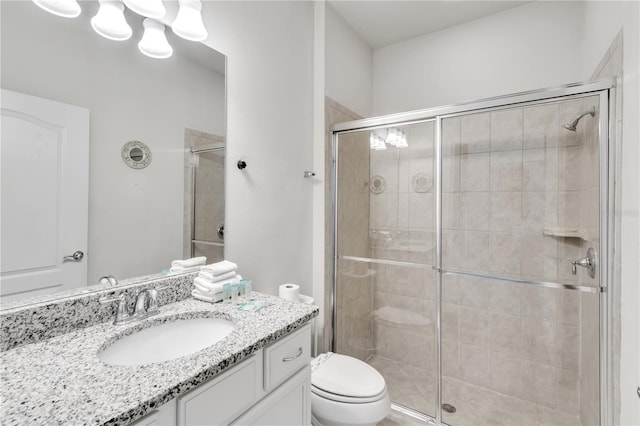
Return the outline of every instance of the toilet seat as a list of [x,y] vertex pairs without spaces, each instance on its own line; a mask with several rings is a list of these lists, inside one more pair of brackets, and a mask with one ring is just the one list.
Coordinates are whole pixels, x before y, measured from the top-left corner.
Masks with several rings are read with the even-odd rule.
[[354,404],[360,404],[374,402],[383,399],[385,396],[387,391],[385,386],[382,392],[376,395],[368,397],[354,397],[331,393],[321,389],[311,384],[311,392],[316,395],[326,399],[338,402]]
[[367,363],[352,357],[334,353],[328,353],[318,356],[312,363],[312,374],[311,383],[317,394],[324,396],[335,401],[350,402],[362,402],[378,400],[386,389],[386,384],[382,375]]

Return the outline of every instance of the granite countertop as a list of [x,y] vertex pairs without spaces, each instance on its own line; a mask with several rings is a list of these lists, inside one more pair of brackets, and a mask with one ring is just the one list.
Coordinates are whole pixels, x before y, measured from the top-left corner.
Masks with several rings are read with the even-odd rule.
[[[289,302],[279,298],[254,292],[252,298],[268,300],[272,304],[256,312],[239,311],[234,304],[211,304],[192,299],[188,299],[160,307],[160,314],[141,321],[123,326],[115,326],[110,322],[82,329],[0,353],[0,400],[1,408],[0,421],[1,425],[72,424],[86,424],[103,425],[127,424],[147,414],[157,407],[208,380],[304,324],[318,314],[317,306]],[[213,317],[234,321],[235,329],[225,339],[206,349],[175,360],[140,366],[116,366],[103,363],[96,357],[99,351],[122,335],[157,323],[170,321],[177,318]]]

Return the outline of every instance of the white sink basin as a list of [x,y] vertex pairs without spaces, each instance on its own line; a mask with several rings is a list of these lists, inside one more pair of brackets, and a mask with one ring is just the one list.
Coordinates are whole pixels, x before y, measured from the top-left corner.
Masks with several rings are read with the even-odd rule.
[[107,364],[129,366],[143,365],[175,359],[200,351],[220,341],[233,331],[234,327],[232,322],[224,319],[214,318],[195,318],[193,319],[177,319],[173,321],[163,323],[140,330],[115,342],[98,354],[99,359]]

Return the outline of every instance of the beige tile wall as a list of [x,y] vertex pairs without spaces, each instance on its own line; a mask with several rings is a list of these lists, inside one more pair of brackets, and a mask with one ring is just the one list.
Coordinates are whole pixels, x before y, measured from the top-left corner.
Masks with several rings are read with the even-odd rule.
[[[217,236],[217,226],[224,223],[225,201],[225,192],[224,171],[225,155],[224,150],[204,153],[200,153],[194,181],[192,172],[194,167],[191,163],[190,148],[196,148],[216,143],[223,144],[225,140],[223,137],[190,129],[185,129],[185,158],[184,169],[185,183],[183,245],[183,255],[186,259],[191,256],[191,246],[192,230],[195,226],[195,238],[201,240],[221,243],[224,241]],[[194,256],[206,256],[209,263],[224,259],[224,248],[199,244],[195,246]],[[195,184],[195,201],[192,197],[192,189]]]
[[[447,119],[443,123],[443,261],[445,268],[487,275],[596,286],[583,269],[572,276],[571,261],[584,256],[587,247],[598,244],[597,143],[594,132],[598,117],[585,116],[574,133],[560,127],[598,102],[588,99],[482,113]],[[597,374],[597,327],[584,328],[597,316],[597,294],[526,286],[491,280],[445,276],[443,282],[443,368],[446,375],[577,416],[583,406],[598,407],[593,398]],[[432,263],[434,193],[420,194],[411,191],[410,178],[416,172],[432,173],[432,138],[423,138],[421,150],[389,150],[371,153],[371,173],[387,177],[386,193],[371,195],[370,223],[376,234],[372,240],[374,257]],[[376,354],[425,369],[433,370],[434,338],[433,272],[392,266],[376,266],[373,313]],[[583,238],[562,236],[571,231]],[[427,246],[416,249],[417,240]],[[411,148],[416,138],[408,137]]]
[[[340,162],[338,189],[340,212],[338,219],[338,252],[344,254],[354,256],[369,257],[370,252],[368,211],[369,207],[369,141],[358,134],[350,134],[341,137],[339,154]],[[349,262],[343,262],[338,265],[338,291],[336,295],[337,319],[335,350],[365,360],[370,354],[373,347],[373,335],[371,318],[372,306],[372,277],[368,264]],[[332,259],[333,255],[331,243],[333,237],[332,220],[332,200],[329,181],[325,187],[326,210],[325,238],[327,242],[325,256],[325,308],[325,330],[331,330],[331,295],[333,268]],[[327,133],[325,155],[327,159],[325,172],[325,176],[331,176],[331,151],[330,130],[334,124],[362,118],[326,96],[325,101],[325,116]],[[325,344],[328,348],[330,333],[326,332]]]

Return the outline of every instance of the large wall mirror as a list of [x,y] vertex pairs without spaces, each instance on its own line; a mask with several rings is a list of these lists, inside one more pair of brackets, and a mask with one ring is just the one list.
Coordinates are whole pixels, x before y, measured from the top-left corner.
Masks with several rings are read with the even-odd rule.
[[[181,40],[167,27],[166,35],[175,52],[169,59],[153,59],[141,54],[136,46],[142,34],[142,18],[126,10],[125,15],[134,33],[128,41],[110,41],[93,32],[89,21],[99,7],[97,1],[81,2],[82,15],[74,19],[64,19],[45,12],[29,1],[1,1],[2,170],[2,277],[0,300],[5,307],[49,297],[65,296],[73,292],[97,289],[100,278],[111,274],[121,283],[157,276],[170,268],[172,260],[207,254],[211,262],[223,257],[224,191],[224,151],[226,139],[225,56],[200,43]],[[149,148],[146,167],[129,167],[123,159],[122,149],[134,140]],[[68,215],[64,209],[65,197],[85,194],[89,194],[81,212]],[[57,125],[56,119],[73,117],[77,132]],[[45,115],[45,119],[20,110],[26,105]],[[84,229],[86,240],[64,241]],[[65,270],[81,270],[74,275]]]

